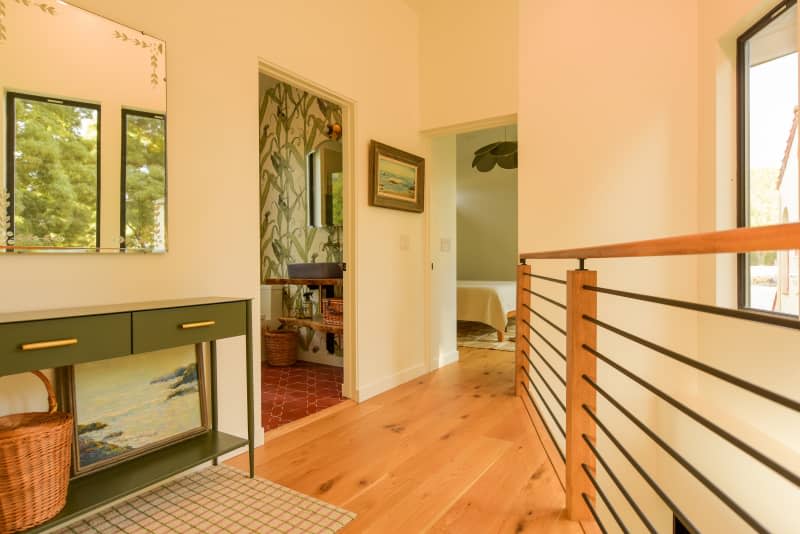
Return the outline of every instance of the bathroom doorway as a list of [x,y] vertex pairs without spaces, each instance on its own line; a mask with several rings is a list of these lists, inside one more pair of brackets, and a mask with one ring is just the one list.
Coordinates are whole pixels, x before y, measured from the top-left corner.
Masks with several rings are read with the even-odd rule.
[[349,125],[353,107],[350,102],[267,65],[262,65],[259,75],[260,278],[262,349],[261,387],[262,423],[265,431],[270,431],[332,407],[354,396],[354,356],[348,320],[353,310],[353,288],[347,272],[348,258],[352,256],[349,193],[352,162]]

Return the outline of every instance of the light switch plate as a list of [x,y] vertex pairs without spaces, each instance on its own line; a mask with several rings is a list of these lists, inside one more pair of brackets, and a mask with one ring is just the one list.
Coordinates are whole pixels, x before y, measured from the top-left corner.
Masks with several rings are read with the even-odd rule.
[[400,250],[407,251],[409,248],[410,244],[410,240],[408,235],[402,234],[404,235],[400,235]]
[[440,251],[443,252],[450,252],[451,248],[451,242],[450,238],[441,238],[440,243]]

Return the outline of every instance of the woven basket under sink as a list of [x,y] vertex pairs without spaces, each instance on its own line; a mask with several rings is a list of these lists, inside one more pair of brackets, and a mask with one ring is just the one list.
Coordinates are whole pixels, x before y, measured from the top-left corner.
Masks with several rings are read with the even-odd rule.
[[263,333],[263,338],[265,358],[269,365],[281,367],[293,365],[297,360],[298,333],[293,330],[265,330]]

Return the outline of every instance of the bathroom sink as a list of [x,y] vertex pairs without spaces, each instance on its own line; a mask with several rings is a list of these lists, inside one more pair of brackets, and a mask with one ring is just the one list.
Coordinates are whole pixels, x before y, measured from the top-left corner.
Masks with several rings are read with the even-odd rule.
[[335,278],[342,278],[343,276],[341,264],[337,263],[299,263],[288,265],[288,278],[312,279]]

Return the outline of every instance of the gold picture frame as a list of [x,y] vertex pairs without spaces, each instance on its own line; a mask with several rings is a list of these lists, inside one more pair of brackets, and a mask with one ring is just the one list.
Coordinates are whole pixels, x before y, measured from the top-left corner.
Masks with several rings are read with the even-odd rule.
[[[202,342],[194,345],[195,379],[191,378],[190,364],[175,369],[175,357],[171,360],[164,355],[184,350],[190,350],[192,346],[186,346],[65,367],[61,369],[58,382],[62,406],[73,415],[72,476],[76,478],[117,464],[194,437],[209,430],[207,407],[205,370],[205,356]],[[142,382],[140,391],[129,395],[138,394],[145,405],[150,406],[157,402],[165,403],[174,400],[192,405],[197,402],[197,425],[193,421],[173,433],[165,431],[149,442],[135,446],[119,444],[127,429],[120,430],[121,421],[137,419],[123,412],[135,410],[135,406],[102,407],[106,414],[114,414],[108,422],[100,420],[82,421],[78,390],[84,385],[80,383],[81,366],[95,366],[94,372],[106,370],[111,372],[103,373],[112,382],[114,373],[121,374],[134,363],[141,362],[149,358],[148,364],[164,365],[156,376]],[[149,429],[157,429],[158,421],[145,419],[138,422],[140,430],[149,424]],[[128,443],[131,437],[134,443],[142,442],[142,436],[126,436],[122,443]],[[179,426],[181,421],[171,420],[169,424]],[[161,399],[147,398],[157,395],[162,395]],[[117,393],[113,399],[125,397]]]
[[370,144],[369,173],[369,205],[374,206],[420,213],[424,211],[425,171],[425,162],[424,158],[372,140]]

